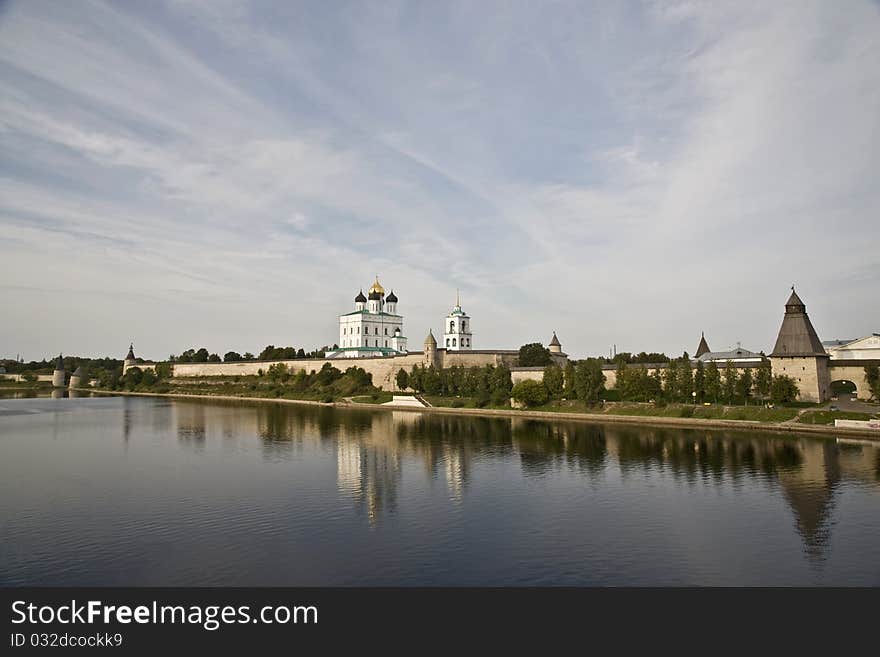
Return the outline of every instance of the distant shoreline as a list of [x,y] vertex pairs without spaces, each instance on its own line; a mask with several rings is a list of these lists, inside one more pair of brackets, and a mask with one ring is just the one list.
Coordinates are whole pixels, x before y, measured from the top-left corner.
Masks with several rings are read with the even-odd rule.
[[252,397],[229,395],[216,395],[114,391],[79,388],[78,391],[106,395],[143,396],[168,398],[231,401],[251,401],[261,403],[280,403],[368,410],[382,412],[395,411],[413,413],[423,413],[493,417],[509,417],[542,420],[566,420],[598,424],[646,425],[672,428],[711,429],[725,429],[753,431],[762,431],[779,434],[809,434],[830,439],[842,436],[853,436],[880,444],[880,430],[860,429],[792,423],[763,422],[748,420],[730,420],[691,418],[676,418],[628,415],[609,415],[597,413],[567,413],[512,409],[481,409],[438,407],[390,407],[379,404],[369,404],[342,402],[326,402],[280,398]]

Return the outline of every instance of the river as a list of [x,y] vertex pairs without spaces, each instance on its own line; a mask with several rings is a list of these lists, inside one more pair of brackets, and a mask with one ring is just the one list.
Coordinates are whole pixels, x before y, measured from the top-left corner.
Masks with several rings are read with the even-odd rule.
[[604,585],[880,585],[880,445],[764,433],[464,416],[246,402],[221,402],[138,397],[0,399],[0,585]]

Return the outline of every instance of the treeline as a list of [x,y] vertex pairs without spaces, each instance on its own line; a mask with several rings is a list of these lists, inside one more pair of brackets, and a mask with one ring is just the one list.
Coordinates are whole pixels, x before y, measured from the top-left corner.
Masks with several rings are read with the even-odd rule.
[[[62,360],[66,371],[71,372],[82,366],[88,376],[95,379],[100,371],[117,369],[121,372],[122,360],[107,357],[101,358],[90,358],[74,356],[64,356]],[[54,358],[44,359],[40,361],[20,362],[13,359],[0,361],[0,365],[5,368],[7,373],[14,374],[23,374],[29,372],[36,374],[50,374],[54,371],[58,356]]]
[[416,364],[410,373],[401,368],[396,375],[397,387],[402,390],[409,388],[418,393],[446,396],[460,396],[473,398],[478,407],[486,406],[490,403],[497,405],[509,404],[512,385],[510,368],[502,364],[497,366],[490,365],[467,367],[459,366],[443,369],[437,369],[433,365],[426,367]]
[[600,357],[599,360],[604,364],[651,364],[668,363],[672,359],[664,353],[654,352],[641,352],[637,354],[633,354],[629,352],[620,352],[610,358]]
[[526,406],[540,406],[554,400],[579,400],[588,405],[596,404],[600,400],[605,388],[605,380],[600,359],[588,358],[575,362],[569,362],[564,370],[556,364],[549,365],[545,368],[542,381],[524,380],[517,383],[511,391],[512,398]]
[[[344,372],[328,363],[324,364],[320,370],[308,372],[300,369],[293,373],[284,363],[277,363],[268,367],[265,371],[261,369],[256,376],[231,377],[219,384],[210,384],[224,386],[224,392],[230,393],[254,391],[277,397],[289,396],[294,398],[301,396],[332,402],[335,398],[359,394],[368,394],[378,392],[372,383],[372,375],[357,366],[348,367]],[[155,392],[169,392],[171,388],[171,363],[157,363],[155,370],[130,367],[122,377],[118,372],[108,372],[97,380],[100,389]]]
[[[219,354],[211,353],[204,347],[198,349],[192,348],[185,351],[177,356],[173,355],[169,356],[169,361],[181,363],[232,362],[240,362],[258,360],[270,360],[317,359],[324,358],[326,352],[330,347],[323,347],[307,352],[302,347],[298,348],[290,346],[286,347],[277,347],[273,345],[268,345],[256,356],[250,352],[240,353],[233,351],[227,351],[221,359]],[[331,348],[335,349],[336,345]]]
[[624,362],[618,363],[616,389],[622,401],[706,402],[731,404],[738,403],[748,403],[750,399],[771,400],[775,402],[791,402],[797,398],[799,391],[795,381],[790,377],[783,375],[772,375],[770,361],[764,357],[760,366],[739,371],[730,360],[721,368],[714,362],[704,363],[698,360],[695,366],[686,353],[681,357],[669,361],[665,369],[649,373],[647,367],[628,367]]

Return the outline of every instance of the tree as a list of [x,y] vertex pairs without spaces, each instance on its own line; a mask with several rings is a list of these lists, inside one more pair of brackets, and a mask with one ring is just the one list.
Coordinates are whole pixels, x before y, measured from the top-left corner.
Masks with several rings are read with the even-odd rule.
[[519,356],[518,363],[520,367],[529,367],[544,366],[548,365],[552,362],[549,350],[540,343],[529,343],[521,346],[519,350]]
[[158,378],[163,379],[171,378],[173,375],[173,367],[172,363],[166,362],[162,363],[157,363],[155,368],[155,372]]
[[224,362],[237,362],[242,360],[242,356],[236,352],[230,351],[225,354],[223,358]]
[[398,390],[406,390],[409,386],[409,377],[407,372],[404,368],[400,368],[396,375],[396,382]]
[[208,358],[208,362],[217,363],[222,362],[220,357],[219,355],[215,353],[211,353]]
[[601,364],[598,359],[592,358],[588,358],[578,362],[575,367],[574,376],[574,387],[578,398],[588,404],[594,404],[599,401],[599,396],[604,390],[605,377],[602,371]]
[[725,365],[723,389],[725,402],[729,404],[733,403],[736,390],[736,384],[738,376],[737,371],[734,367],[732,361],[728,360]]
[[543,383],[550,398],[556,399],[561,396],[564,389],[564,374],[562,368],[555,364],[551,364],[546,367],[543,374]]
[[296,358],[306,358],[306,354],[303,348],[299,348],[296,353]]
[[122,378],[121,382],[124,388],[128,390],[132,390],[141,383],[143,376],[143,371],[137,367],[132,367],[127,370]]
[[431,395],[439,395],[442,389],[440,377],[436,369],[433,365],[431,365],[424,370],[422,378],[422,385],[426,394]]
[[667,365],[663,373],[663,391],[666,398],[671,401],[677,400],[678,393],[678,360],[671,360]]
[[193,362],[203,363],[208,362],[209,358],[209,353],[206,348],[203,347],[196,351],[193,357]]
[[749,368],[745,368],[739,377],[736,383],[736,394],[744,399],[745,403],[748,404],[748,400],[751,395],[753,382],[753,377]]
[[676,385],[678,400],[688,402],[692,400],[693,384],[693,376],[691,363],[688,353],[684,352],[682,357],[678,359],[679,363],[677,370],[677,378]]
[[705,377],[705,390],[706,398],[712,400],[713,403],[718,403],[721,393],[721,379],[719,370],[716,362],[711,361],[706,368]]
[[865,375],[870,392],[872,396],[875,400],[880,401],[880,366],[875,363],[864,366]]
[[28,383],[36,382],[38,378],[37,374],[32,371],[25,371],[21,376],[22,380]]
[[254,354],[250,352],[245,352],[243,356],[243,360],[254,360],[255,358]]
[[799,394],[799,389],[794,379],[786,375],[776,375],[772,377],[770,394],[773,401],[778,403],[787,402],[791,402],[795,400]]
[[[343,376],[343,373],[338,369],[329,363],[324,363],[324,364],[316,376],[316,380],[319,385],[324,386],[330,385]],[[280,363],[276,365],[284,365]]]
[[276,363],[268,367],[267,373],[268,377],[274,381],[280,380],[284,383],[288,378],[290,373],[288,367],[283,363]]
[[510,369],[502,363],[492,369],[489,380],[491,390],[490,394],[493,401],[500,404],[507,403],[511,395],[512,384]]
[[512,387],[511,396],[517,401],[527,406],[537,406],[545,404],[548,400],[548,392],[544,384],[534,380],[527,379],[519,382]]
[[693,389],[696,394],[695,401],[702,404],[706,396],[706,384],[705,367],[702,361],[697,360],[693,378]]
[[762,357],[762,361],[755,374],[754,387],[757,394],[761,399],[767,398],[770,394],[772,375],[771,364],[768,358]]
[[142,374],[141,381],[141,385],[144,386],[149,387],[155,384],[159,380],[155,372],[151,369],[145,369]]
[[569,361],[566,365],[565,370],[564,394],[567,399],[573,399],[576,397],[576,393],[574,389],[574,377],[575,367],[573,363]]

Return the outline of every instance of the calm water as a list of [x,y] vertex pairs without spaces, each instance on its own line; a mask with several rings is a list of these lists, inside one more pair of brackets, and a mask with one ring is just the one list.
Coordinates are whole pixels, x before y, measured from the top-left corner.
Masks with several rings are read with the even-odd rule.
[[278,405],[209,403],[122,397],[71,399],[0,399],[0,585],[95,585],[677,585],[681,584],[880,585],[880,450],[874,445],[732,433],[363,411]]

